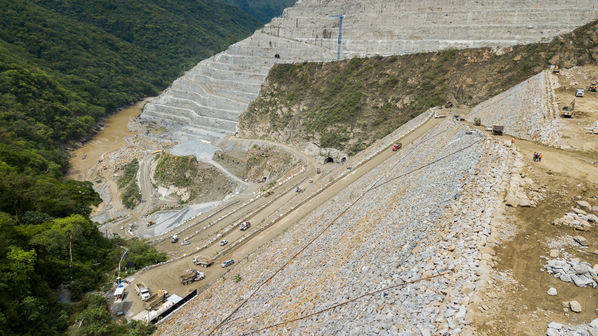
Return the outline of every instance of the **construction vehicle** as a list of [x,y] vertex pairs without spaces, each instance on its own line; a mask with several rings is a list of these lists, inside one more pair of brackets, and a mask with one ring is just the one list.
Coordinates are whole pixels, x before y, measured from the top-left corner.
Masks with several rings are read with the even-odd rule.
[[244,231],[250,228],[251,227],[251,223],[249,221],[245,221],[240,224],[240,230],[243,231]]
[[454,104],[450,101],[448,101],[444,106],[444,108],[450,108],[454,107]]
[[142,301],[146,301],[147,300],[152,296],[150,291],[148,287],[146,287],[144,283],[140,282],[135,284],[135,290],[137,294],[138,295],[139,295]]
[[557,65],[552,65],[551,67],[552,73],[557,74],[561,73],[560,72],[559,66]]
[[588,90],[590,92],[597,92],[598,90],[598,82],[593,82],[589,85]]
[[153,294],[153,295],[146,300],[145,305],[145,309],[148,310],[152,310],[161,304],[168,296],[168,292],[164,290],[158,290],[158,292]]
[[505,126],[493,125],[492,128],[492,134],[495,135],[503,135],[504,127]]
[[171,238],[171,243],[177,243],[179,239],[178,237],[179,236],[175,234],[175,236],[174,234]]
[[149,227],[155,224],[155,222],[151,220],[149,220],[148,222],[147,220],[146,226]]
[[192,269],[189,269],[184,273],[180,275],[181,282],[184,286],[190,284],[195,281],[199,281],[205,278],[205,274],[196,270]]
[[575,96],[578,97],[584,97],[585,90],[581,88],[577,88],[579,89],[576,89],[576,93]]
[[563,107],[563,111],[561,115],[564,118],[573,118],[575,110],[575,99],[573,99],[573,100],[570,105],[571,106],[565,106]]
[[193,258],[193,263],[196,265],[201,266],[206,268],[212,265],[213,263],[214,262],[210,259],[206,257],[201,256],[197,256]]
[[402,148],[402,143],[398,143],[394,145],[392,149],[392,151],[397,151]]
[[447,115],[444,113],[435,113],[434,116],[435,119],[442,118],[446,118]]
[[479,126],[481,125],[481,119],[479,117],[475,117],[477,118],[474,118],[474,125]]
[[274,192],[270,189],[268,190],[264,193],[264,197],[267,197],[273,194]]

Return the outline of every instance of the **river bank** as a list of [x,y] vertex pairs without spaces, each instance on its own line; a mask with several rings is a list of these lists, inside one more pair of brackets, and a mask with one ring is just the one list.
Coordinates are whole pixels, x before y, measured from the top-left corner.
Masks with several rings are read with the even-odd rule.
[[119,149],[126,145],[126,137],[135,136],[137,132],[129,129],[128,122],[141,114],[143,106],[154,97],[148,97],[132,105],[125,107],[109,116],[103,121],[104,127],[80,147],[72,151],[67,174],[67,178],[83,181],[90,179],[89,172],[102,158],[102,156]]

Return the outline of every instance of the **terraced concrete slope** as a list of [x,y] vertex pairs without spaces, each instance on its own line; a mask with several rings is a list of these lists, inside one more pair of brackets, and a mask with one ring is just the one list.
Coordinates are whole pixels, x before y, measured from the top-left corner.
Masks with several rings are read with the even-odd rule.
[[342,30],[341,57],[402,54],[432,51],[451,47],[460,48],[503,46],[540,41],[571,30],[598,17],[598,5],[594,0],[532,1],[509,0],[496,1],[454,0],[450,1],[414,0],[403,1],[383,0],[366,1],[356,0],[304,0],[285,10],[282,18],[276,18],[249,38],[233,45],[227,50],[201,62],[174,82],[161,96],[145,107],[142,118],[166,125],[178,138],[191,135],[210,141],[235,132],[238,117],[258,94],[262,83],[273,64],[306,61],[329,61],[336,58],[339,20],[330,16],[337,14],[345,15]]

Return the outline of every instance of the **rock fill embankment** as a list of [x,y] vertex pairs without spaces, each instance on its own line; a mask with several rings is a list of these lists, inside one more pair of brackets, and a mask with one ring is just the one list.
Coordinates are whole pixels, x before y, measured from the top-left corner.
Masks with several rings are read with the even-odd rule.
[[269,70],[275,63],[290,63],[306,61],[329,61],[336,59],[339,21],[333,14],[344,14],[341,58],[403,54],[431,51],[449,48],[496,47],[540,41],[569,31],[598,17],[598,5],[592,0],[569,0],[542,3],[523,1],[480,2],[472,0],[450,1],[427,0],[415,1],[304,0],[285,10],[282,18],[276,18],[250,37],[231,46],[225,51],[201,62],[177,80],[156,99],[146,105],[142,118],[168,127],[179,140],[191,136],[211,141],[236,132],[237,118],[257,96]]
[[[267,331],[274,334],[345,334],[358,335],[382,332],[391,334],[415,332],[434,334],[445,332],[458,333],[466,326],[467,307],[480,275],[480,251],[491,232],[491,222],[494,206],[501,204],[510,160],[508,149],[503,144],[486,139],[482,133],[466,134],[466,128],[450,120],[445,120],[421,138],[406,147],[303,219],[284,234],[241,262],[232,272],[241,274],[243,281],[219,280],[209,290],[161,325],[159,331],[166,335],[205,334],[234,310],[245,298],[249,299],[216,334],[235,335],[308,314],[369,292],[428,276],[449,272],[443,276],[393,289],[357,300],[321,314]],[[266,281],[276,270],[280,270],[271,280]]]
[[520,138],[531,140],[536,140],[544,144],[552,146],[560,146],[560,127],[558,118],[558,105],[554,91],[559,86],[557,77],[547,71],[543,71],[537,75],[490,99],[474,107],[468,116],[469,122],[479,117],[483,125],[501,125],[505,127],[505,132]]

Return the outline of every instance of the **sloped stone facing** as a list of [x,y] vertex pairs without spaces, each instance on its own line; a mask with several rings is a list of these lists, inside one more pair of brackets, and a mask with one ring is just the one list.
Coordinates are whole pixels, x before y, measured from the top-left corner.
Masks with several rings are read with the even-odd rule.
[[[502,202],[501,194],[508,165],[505,146],[484,139],[481,134],[465,135],[465,128],[447,119],[422,138],[402,150],[304,218],[282,235],[238,263],[234,271],[243,277],[243,281],[220,280],[213,284],[211,289],[160,326],[160,333],[166,335],[205,334],[225,317],[263,281],[301,249],[337,216],[342,215],[327,230],[256,293],[219,331],[218,335],[236,335],[285,320],[308,314],[371,291],[447,271],[447,275],[364,298],[319,315],[262,334],[318,335],[345,334],[363,335],[381,332],[392,334],[426,331],[430,334],[459,333],[465,325],[470,296],[477,285],[480,262],[480,249],[489,235],[494,206]],[[366,194],[343,214],[343,210],[357,199],[365,190],[374,185],[379,186]]]
[[258,96],[261,85],[273,64],[309,61],[329,61],[335,59],[337,53],[338,19],[329,17],[334,14],[344,14],[341,57],[404,54],[438,50],[451,47],[460,48],[503,46],[540,41],[571,30],[598,17],[598,5],[594,0],[532,1],[509,0],[499,1],[452,0],[408,0],[404,1],[384,0],[302,0],[246,39],[231,46],[225,51],[201,62],[177,80],[155,100],[147,104],[142,115],[143,119],[157,122],[171,129],[209,140],[233,133],[230,122],[235,126],[239,115],[245,110],[250,102]]
[[558,106],[554,92],[554,89],[558,87],[558,81],[555,76],[548,71],[543,71],[537,75],[490,99],[474,107],[467,117],[468,121],[473,121],[476,117],[481,119],[483,125],[501,125],[505,127],[504,132],[524,139],[535,140],[551,146],[559,147],[561,143],[560,121],[558,115]]

